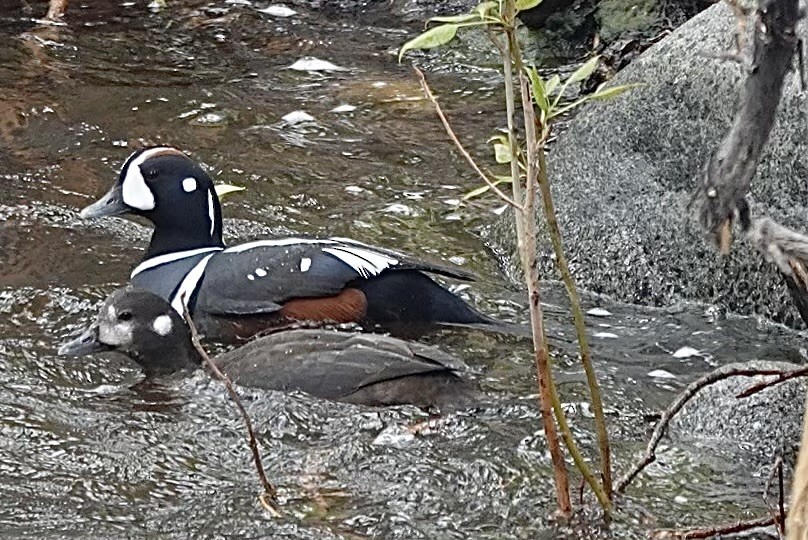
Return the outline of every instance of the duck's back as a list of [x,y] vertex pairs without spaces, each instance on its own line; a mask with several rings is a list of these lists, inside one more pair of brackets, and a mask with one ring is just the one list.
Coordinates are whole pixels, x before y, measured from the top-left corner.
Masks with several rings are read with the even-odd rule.
[[260,338],[242,347],[218,357],[215,362],[228,376],[240,385],[282,391],[299,390],[320,398],[374,406],[411,404],[424,408],[436,407],[443,411],[468,406],[477,402],[478,393],[472,385],[457,375],[458,362],[451,356],[433,347],[404,341],[386,336],[320,329],[300,329],[281,332]]

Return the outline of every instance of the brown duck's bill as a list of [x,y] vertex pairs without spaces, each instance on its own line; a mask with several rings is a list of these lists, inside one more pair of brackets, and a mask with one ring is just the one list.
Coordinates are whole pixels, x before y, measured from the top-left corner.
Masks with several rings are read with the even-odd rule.
[[77,338],[61,345],[58,350],[58,355],[63,356],[83,356],[111,350],[111,348],[99,341],[98,332],[98,326],[94,324],[87,329]]
[[102,197],[97,201],[81,210],[80,217],[86,219],[113,216],[124,214],[133,211],[130,207],[124,203],[122,193],[121,185],[115,185]]

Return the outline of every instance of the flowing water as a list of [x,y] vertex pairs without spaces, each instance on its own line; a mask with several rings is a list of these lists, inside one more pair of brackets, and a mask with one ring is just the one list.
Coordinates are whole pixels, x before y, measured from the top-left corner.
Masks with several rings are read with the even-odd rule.
[[[526,320],[525,296],[506,280],[476,232],[491,221],[499,204],[489,197],[458,206],[458,199],[479,182],[451,146],[410,70],[396,63],[396,49],[411,32],[379,2],[361,13],[298,9],[299,14],[283,19],[260,12],[266,3],[171,0],[156,14],[140,3],[71,3],[67,27],[38,27],[31,19],[45,12],[45,4],[3,6],[0,16],[0,330],[0,535],[19,538],[514,538],[643,538],[645,528],[718,522],[764,512],[760,494],[767,471],[708,458],[692,448],[671,445],[621,501],[622,512],[608,530],[596,519],[570,530],[549,520],[554,492],[536,404],[533,362],[526,341],[474,333],[448,332],[427,339],[463,358],[492,403],[488,410],[449,417],[424,436],[408,437],[404,428],[426,417],[414,408],[379,410],[243,389],[245,403],[256,424],[268,474],[279,486],[285,516],[270,519],[255,500],[258,489],[241,422],[221,387],[202,373],[147,382],[130,362],[117,357],[57,358],[55,346],[86,324],[105,295],[124,282],[147,243],[149,228],[127,220],[80,221],[76,212],[106,190],[126,156],[143,143],[169,143],[187,150],[219,180],[248,188],[224,204],[231,241],[281,234],[341,235],[453,263],[477,272],[481,280],[457,291],[499,318]],[[717,365],[740,359],[800,357],[801,336],[751,318],[727,317],[698,305],[659,310],[621,305],[586,296],[586,308],[600,307],[608,311],[588,319],[619,472],[637,458],[653,426],[648,417],[663,408],[686,382]],[[459,133],[477,155],[488,155],[484,141],[501,123],[500,82],[494,71],[457,66],[429,76]],[[575,432],[591,454],[594,443],[582,372],[574,357],[572,328],[563,314],[562,290],[549,283],[546,298],[559,381]],[[331,62],[343,70],[314,73],[286,68],[307,55]],[[281,118],[294,111],[305,111],[315,120],[292,125]],[[686,346],[705,352],[682,360],[670,353]],[[654,370],[665,370],[676,378],[651,378]]]

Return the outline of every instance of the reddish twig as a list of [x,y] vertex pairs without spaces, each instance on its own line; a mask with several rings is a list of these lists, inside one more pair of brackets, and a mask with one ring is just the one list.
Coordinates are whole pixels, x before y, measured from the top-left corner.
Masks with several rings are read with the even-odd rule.
[[256,470],[264,491],[258,498],[263,507],[275,517],[281,516],[277,500],[277,493],[276,489],[266,476],[252,422],[237,393],[231,381],[213,362],[203,347],[197,330],[189,313],[183,296],[183,317],[190,330],[193,345],[212,374],[223,383],[230,397],[235,404],[246,426],[248,434],[250,448]]
[[[783,471],[783,461],[781,456],[777,455],[772,466],[771,471],[767,480],[763,495],[763,500],[767,507],[770,516],[775,520],[774,524],[777,530],[779,539],[784,538],[785,532],[784,528],[785,522],[784,494]],[[778,478],[778,506],[776,510],[770,502],[768,496],[776,474]]]
[[738,521],[731,524],[727,524],[711,527],[697,528],[685,530],[659,530],[650,532],[650,537],[654,540],[667,540],[671,539],[682,540],[703,539],[717,537],[724,535],[737,533],[773,525],[777,519],[783,519],[782,514],[776,518],[770,516]]
[[808,376],[808,366],[791,370],[783,371],[774,379],[768,381],[764,381],[751,386],[737,395],[736,398],[746,398],[765,389],[795,378],[806,376]]
[[643,456],[628,473],[619,480],[615,487],[615,492],[619,493],[623,492],[629,483],[647,466],[655,461],[656,457],[655,451],[666,432],[668,425],[677,412],[703,388],[730,377],[739,376],[749,377],[765,375],[783,375],[783,370],[740,368],[734,366],[725,366],[705,375],[690,384],[679,394],[675,400],[663,413],[654,431]]

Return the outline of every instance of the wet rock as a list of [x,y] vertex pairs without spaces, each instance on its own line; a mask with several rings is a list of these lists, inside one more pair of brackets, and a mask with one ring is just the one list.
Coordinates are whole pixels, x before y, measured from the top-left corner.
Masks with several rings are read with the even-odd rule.
[[[642,83],[639,87],[611,101],[591,103],[582,109],[559,138],[549,157],[549,173],[568,255],[579,284],[590,291],[608,294],[621,301],[651,305],[668,305],[684,299],[720,304],[737,313],[757,313],[792,325],[800,320],[792,306],[781,277],[752,250],[739,241],[728,258],[722,258],[706,242],[696,224],[687,216],[686,205],[703,165],[730,125],[743,71],[739,64],[717,57],[729,50],[735,23],[728,7],[719,3],[700,14],[640,56],[614,79],[613,84]],[[808,121],[808,103],[794,76],[789,74],[775,127],[753,184],[754,216],[765,212],[789,226],[808,231],[804,216],[808,215]],[[510,213],[506,213],[487,233],[490,244],[500,254],[514,277],[517,263]],[[555,276],[549,245],[542,245],[541,271],[544,275]],[[804,40],[808,35],[804,20],[799,31]]]
[[[772,377],[731,377],[703,389],[687,403],[671,422],[667,436],[674,441],[698,442],[703,447],[712,448],[722,453],[740,455],[761,465],[770,465],[776,455],[781,455],[788,464],[795,460],[801,438],[803,405],[807,386],[804,378],[794,379],[771,387],[745,398],[737,399],[736,395],[752,386]],[[764,369],[796,369],[799,365],[783,362],[761,361],[751,361],[746,363],[730,364],[741,368]]]

